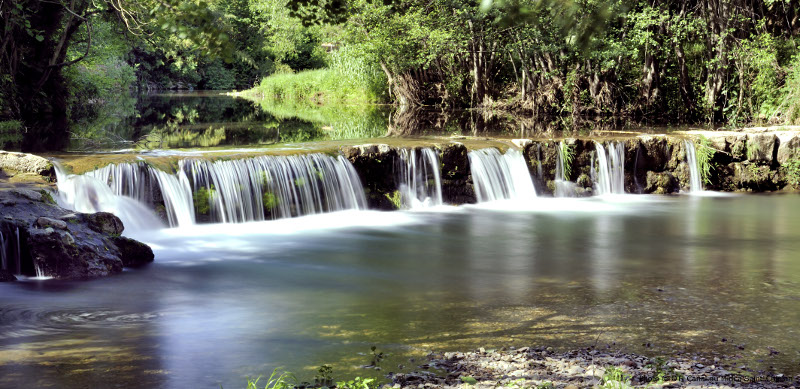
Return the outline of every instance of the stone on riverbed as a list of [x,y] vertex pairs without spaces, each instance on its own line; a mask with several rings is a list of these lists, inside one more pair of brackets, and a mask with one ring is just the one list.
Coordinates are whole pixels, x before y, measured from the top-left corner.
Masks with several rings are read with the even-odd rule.
[[13,272],[30,276],[42,276],[63,279],[72,279],[105,276],[121,272],[124,266],[139,266],[153,261],[153,254],[149,247],[131,239],[120,237],[124,227],[120,219],[111,213],[103,212],[92,214],[75,213],[60,207],[53,202],[46,190],[39,191],[14,189],[16,190],[0,190],[0,211],[4,216],[0,223],[0,231],[6,237],[20,237],[9,241],[21,253],[20,270],[14,265]]
[[154,255],[152,250],[149,246],[130,238],[120,236],[110,238],[111,242],[119,249],[122,262],[124,267],[139,267],[154,261]]

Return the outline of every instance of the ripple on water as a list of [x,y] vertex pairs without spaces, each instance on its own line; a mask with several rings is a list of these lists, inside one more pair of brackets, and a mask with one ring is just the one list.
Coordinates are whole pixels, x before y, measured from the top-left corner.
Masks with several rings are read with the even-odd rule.
[[123,328],[137,326],[155,320],[160,314],[147,312],[143,313],[130,313],[116,310],[102,309],[95,310],[77,309],[47,310],[45,309],[4,307],[0,309],[0,339],[10,339],[28,336],[43,335],[69,331],[79,328],[87,329],[112,328]]

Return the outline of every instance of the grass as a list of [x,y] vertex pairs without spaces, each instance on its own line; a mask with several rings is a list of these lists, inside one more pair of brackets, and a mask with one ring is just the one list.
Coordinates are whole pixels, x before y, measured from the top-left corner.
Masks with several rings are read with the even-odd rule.
[[[289,389],[294,388],[297,383],[297,379],[292,373],[285,371],[280,368],[276,368],[267,380],[264,389]],[[254,380],[248,379],[246,389],[260,389],[258,384],[262,377],[259,377]]]
[[800,188],[800,159],[796,158],[792,158],[782,165],[785,171],[786,180],[788,184],[795,188]]
[[615,367],[611,366],[606,369],[605,373],[602,378],[600,387],[606,389],[625,389],[632,388],[631,381],[632,375],[625,373],[622,369]]
[[300,71],[296,73],[290,72],[277,73],[264,78],[258,86],[242,93],[270,101],[283,101],[318,104],[369,104],[385,101],[387,97],[386,79],[382,72],[373,65],[371,66],[345,47],[332,54],[327,68]]
[[574,146],[566,144],[567,143],[563,141],[559,143],[559,153],[560,151],[562,169],[564,176],[564,180],[568,181],[571,175],[572,163],[575,153]]
[[711,184],[711,179],[710,181],[712,166],[712,160],[713,156],[716,151],[711,145],[711,141],[704,136],[701,136],[695,143],[695,152],[698,165],[698,169],[701,177],[701,181],[705,184]]

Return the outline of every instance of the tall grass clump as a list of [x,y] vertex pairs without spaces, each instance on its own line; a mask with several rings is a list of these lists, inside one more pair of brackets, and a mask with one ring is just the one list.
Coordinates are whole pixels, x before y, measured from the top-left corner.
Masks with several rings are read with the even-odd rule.
[[353,50],[343,47],[330,55],[328,68],[308,70],[297,72],[285,71],[273,74],[263,79],[259,85],[245,93],[265,100],[314,104],[361,104],[378,103],[386,100],[386,80],[384,74],[374,65],[368,63]]

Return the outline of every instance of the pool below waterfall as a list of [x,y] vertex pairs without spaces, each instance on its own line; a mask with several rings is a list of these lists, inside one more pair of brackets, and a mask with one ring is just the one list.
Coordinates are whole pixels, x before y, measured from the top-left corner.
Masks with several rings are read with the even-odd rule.
[[[465,350],[480,347],[543,345],[563,349],[598,346],[655,356],[693,351],[785,374],[800,373],[800,260],[800,197],[780,195],[678,196],[623,195],[586,198],[539,198],[522,204],[509,200],[476,205],[430,207],[420,211],[387,212],[351,210],[277,220],[229,224],[204,224],[130,233],[153,247],[157,261],[145,268],[91,281],[26,280],[0,286],[0,387],[60,387],[238,388],[244,386],[244,376],[268,375],[278,365],[295,372],[301,380],[312,380],[318,366],[331,363],[336,377],[375,376],[417,368],[429,351]],[[378,362],[381,370],[361,368],[372,363],[372,346],[387,356]]]

